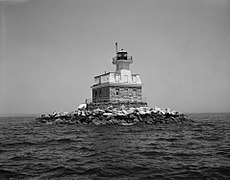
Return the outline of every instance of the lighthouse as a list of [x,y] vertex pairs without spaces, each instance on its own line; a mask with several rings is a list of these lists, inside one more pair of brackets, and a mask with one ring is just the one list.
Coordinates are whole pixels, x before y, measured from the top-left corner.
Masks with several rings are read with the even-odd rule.
[[106,104],[111,103],[138,103],[143,105],[142,96],[142,82],[139,74],[133,74],[130,69],[130,64],[134,63],[133,62],[133,57],[128,55],[128,52],[122,49],[118,52],[118,45],[117,43],[115,44],[116,48],[116,53],[115,57],[112,58],[112,64],[116,66],[115,71],[113,72],[106,72],[103,74],[94,77],[94,84],[91,86],[92,90],[92,103],[102,103]]

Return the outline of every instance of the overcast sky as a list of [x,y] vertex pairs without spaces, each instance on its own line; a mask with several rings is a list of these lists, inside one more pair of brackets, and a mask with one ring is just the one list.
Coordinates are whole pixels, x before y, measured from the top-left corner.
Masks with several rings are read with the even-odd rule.
[[144,84],[143,89],[143,96],[147,101],[150,107],[167,107],[184,112],[230,112],[230,0],[224,0],[86,0],[1,0],[1,19],[0,28],[1,32],[0,85],[0,114],[21,114],[44,113],[57,111],[73,111],[87,98],[91,98],[91,91],[90,87],[93,83],[93,77],[105,72],[114,71],[115,67],[112,63],[112,58],[115,54],[115,41],[134,58],[134,62],[131,66],[132,73],[139,73]]

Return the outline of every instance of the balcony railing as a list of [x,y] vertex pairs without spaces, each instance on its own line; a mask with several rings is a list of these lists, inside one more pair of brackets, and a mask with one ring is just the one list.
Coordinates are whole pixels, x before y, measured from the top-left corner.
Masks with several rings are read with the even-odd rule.
[[126,61],[130,63],[133,63],[133,59],[132,56],[127,56],[127,59],[118,59],[117,55],[116,57],[113,57],[112,59],[112,63],[115,64],[120,61]]
[[[96,76],[98,77],[94,78],[94,85],[105,83],[105,82],[120,83],[124,82],[125,81],[121,81],[120,76],[121,75],[114,72],[108,72],[110,73],[99,75],[101,76]],[[134,84],[141,84],[140,80],[139,79],[139,74],[132,74],[131,79],[132,77],[131,81],[128,81]],[[111,79],[112,77],[112,81]],[[113,79],[114,77],[114,81]],[[111,75],[113,76],[110,76]]]

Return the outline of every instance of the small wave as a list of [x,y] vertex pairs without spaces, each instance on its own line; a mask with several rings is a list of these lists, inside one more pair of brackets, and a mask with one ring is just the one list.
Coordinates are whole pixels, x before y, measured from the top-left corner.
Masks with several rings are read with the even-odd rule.
[[[196,152],[177,152],[173,153],[174,152],[170,153],[175,157],[179,157],[184,158],[182,157],[190,158],[201,157],[205,154],[200,153]],[[206,154],[204,155],[208,156],[208,154]]]
[[74,140],[69,138],[62,138],[60,139],[53,139],[48,141],[46,141],[50,143],[54,142],[63,143],[69,143],[74,142]]
[[49,169],[46,171],[44,173],[43,177],[46,177],[48,179],[52,177],[52,178],[59,177],[61,175],[72,173],[76,172],[75,171],[69,168],[67,168],[63,166],[57,166],[59,167]]
[[57,144],[64,144],[68,143],[68,144],[76,142],[81,142],[81,140],[76,140],[68,138],[61,138],[59,139],[52,139],[44,141],[38,142],[38,144],[50,145]]
[[18,161],[30,160],[34,160],[34,157],[28,156],[16,156],[12,158],[9,160]]
[[101,175],[102,175],[102,169],[98,167],[94,167],[96,168],[90,168],[84,171],[82,174],[91,175],[98,175],[96,174]]
[[205,176],[207,180],[208,179],[229,179],[230,166],[222,166],[218,167],[206,167],[205,170],[202,171],[203,176]]
[[24,142],[26,141],[22,142],[18,142],[4,143],[0,143],[1,148],[2,147],[15,146],[29,146],[36,145],[36,143],[28,142]]
[[[6,150],[4,150],[0,149],[0,154],[4,152],[6,152]],[[1,144],[0,146],[1,148]]]
[[163,137],[155,139],[158,141],[163,141],[174,142],[178,140],[177,138],[166,138]]
[[0,170],[0,179],[2,180],[6,179],[4,180],[11,179],[25,179],[26,175],[25,174],[14,171],[7,170],[1,169]]
[[74,140],[69,138],[65,138],[61,139],[58,139],[55,141],[67,143],[74,142]]
[[78,150],[85,151],[96,151],[94,149],[86,147],[82,146],[84,147],[82,147]]
[[[15,147],[13,148],[17,147],[34,146],[41,146],[39,145],[46,146],[58,144],[64,144],[69,143],[67,144],[79,142],[83,141],[81,140],[76,140],[68,138],[60,138],[62,139],[57,139],[43,140],[37,141],[39,140],[34,140],[33,142],[29,141],[25,141],[17,142],[19,141],[14,142],[4,143],[0,143],[0,147],[4,148]],[[0,150],[0,154],[1,152],[2,151],[4,150]]]
[[73,158],[66,160],[66,162],[71,163],[76,163],[80,162],[80,160],[76,158]]
[[168,154],[168,153],[162,151],[162,150],[160,151],[146,151],[138,152],[138,154],[149,157],[164,156]]
[[49,169],[46,171],[40,176],[39,175],[39,179],[52,179],[64,177],[71,175],[75,175],[75,176],[79,175],[84,174],[86,170],[82,168],[78,167],[80,168],[73,169],[68,167],[61,166],[60,166],[53,168]]

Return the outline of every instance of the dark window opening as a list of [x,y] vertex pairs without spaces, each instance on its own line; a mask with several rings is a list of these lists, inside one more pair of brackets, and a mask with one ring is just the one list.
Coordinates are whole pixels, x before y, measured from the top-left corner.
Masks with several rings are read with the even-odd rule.
[[115,95],[119,95],[119,89],[116,89],[115,91]]
[[128,89],[126,89],[128,88],[124,89],[124,95],[127,96],[128,94]]
[[137,90],[135,88],[133,91],[133,96],[136,97],[137,97]]

